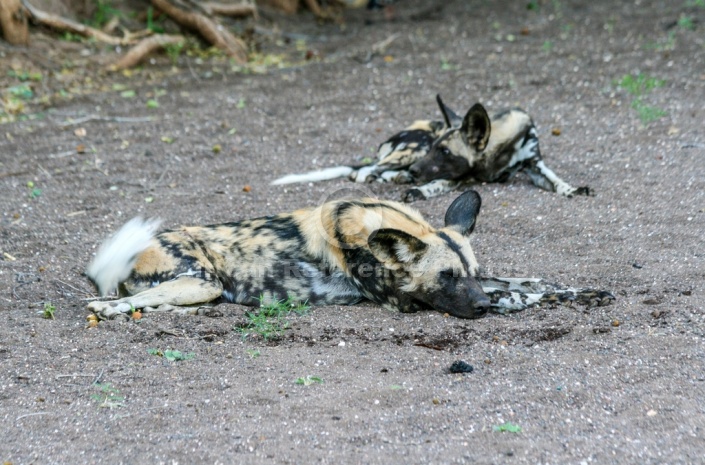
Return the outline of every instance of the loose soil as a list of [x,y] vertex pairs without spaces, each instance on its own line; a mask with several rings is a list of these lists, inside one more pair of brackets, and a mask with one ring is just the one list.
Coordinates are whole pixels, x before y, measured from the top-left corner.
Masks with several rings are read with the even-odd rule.
[[[254,75],[233,71],[227,62],[181,56],[175,69],[164,56],[130,75],[97,73],[94,68],[115,58],[94,44],[62,46],[36,39],[36,53],[60,63],[61,57],[85,64],[67,99],[47,99],[45,108],[26,109],[34,117],[1,126],[0,162],[0,461],[13,464],[86,463],[461,463],[484,464],[531,463],[702,463],[705,452],[705,239],[705,43],[702,32],[705,9],[696,2],[534,2],[539,10],[528,10],[525,2],[452,1],[429,13],[427,1],[399,2],[396,21],[365,24],[366,11],[348,12],[344,24],[318,24],[307,12],[291,18],[268,13],[264,20],[290,35],[261,44],[263,53],[286,53],[307,62]],[[159,216],[167,227],[242,219],[315,205],[345,189],[397,200],[406,187],[391,185],[354,186],[345,180],[281,187],[268,182],[287,173],[359,161],[370,156],[381,141],[415,119],[439,117],[434,98],[438,92],[460,113],[479,100],[492,112],[519,105],[534,117],[546,163],[569,182],[594,188],[596,196],[567,199],[537,189],[521,176],[505,184],[477,185],[484,202],[472,245],[487,275],[540,277],[550,282],[610,289],[618,299],[611,306],[535,308],[507,316],[493,314],[479,320],[462,320],[436,313],[394,314],[373,305],[312,308],[306,315],[289,317],[290,326],[279,338],[243,337],[236,329],[244,323],[246,307],[221,304],[219,317],[146,314],[139,322],[106,321],[87,329],[85,304],[96,293],[82,273],[100,241],[132,216]],[[626,75],[663,79],[663,84],[637,98],[616,84]],[[452,195],[415,204],[433,224],[440,225]],[[175,349],[194,358],[173,362],[147,351]],[[450,374],[449,367],[460,359],[475,367],[471,373]],[[637,109],[668,113],[655,121],[643,123]],[[58,93],[63,84],[59,78],[32,84]],[[33,62],[31,56],[6,49],[4,59]],[[384,52],[370,56],[373,45],[396,36]],[[324,382],[301,386],[295,380],[311,375]],[[41,315],[49,303],[55,307],[54,320]],[[136,91],[134,99],[121,96],[125,89]]]

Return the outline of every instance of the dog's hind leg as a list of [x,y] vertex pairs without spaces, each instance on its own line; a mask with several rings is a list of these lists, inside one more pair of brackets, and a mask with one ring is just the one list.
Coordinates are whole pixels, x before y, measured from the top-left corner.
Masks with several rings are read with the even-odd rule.
[[128,315],[136,309],[146,309],[151,312],[160,312],[197,313],[197,306],[190,309],[181,309],[174,306],[184,306],[208,303],[221,296],[223,289],[222,283],[217,280],[205,280],[189,276],[183,276],[176,279],[160,283],[156,286],[136,294],[112,301],[95,301],[88,304],[87,309],[93,312],[101,319],[111,319],[121,315]]
[[403,193],[402,198],[403,201],[409,203],[418,200],[424,200],[441,195],[454,190],[458,187],[460,183],[452,180],[438,179],[421,186],[410,189]]

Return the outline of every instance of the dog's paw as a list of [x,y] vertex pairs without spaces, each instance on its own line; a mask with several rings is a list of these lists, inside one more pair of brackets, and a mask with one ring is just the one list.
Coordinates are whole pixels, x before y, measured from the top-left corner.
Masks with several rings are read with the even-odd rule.
[[421,190],[417,188],[412,188],[414,189],[410,189],[403,193],[402,197],[402,201],[406,203],[410,203],[414,202],[418,200],[426,200],[426,197]]
[[583,186],[575,189],[575,191],[571,194],[573,195],[595,196],[595,191],[589,187],[587,186]]
[[408,171],[401,171],[391,180],[396,184],[408,184],[412,183],[414,179]]
[[583,187],[572,188],[562,191],[559,189],[558,193],[568,198],[571,198],[577,195],[588,196],[594,196],[595,194],[594,190],[587,186],[581,186]]
[[92,311],[100,320],[106,320],[120,318],[121,316],[125,316],[129,317],[130,312],[135,310],[129,303],[114,301],[95,301],[87,304],[87,310]]
[[592,289],[582,289],[577,291],[575,297],[575,301],[580,304],[589,307],[600,307],[612,304],[617,299],[614,295],[608,291]]

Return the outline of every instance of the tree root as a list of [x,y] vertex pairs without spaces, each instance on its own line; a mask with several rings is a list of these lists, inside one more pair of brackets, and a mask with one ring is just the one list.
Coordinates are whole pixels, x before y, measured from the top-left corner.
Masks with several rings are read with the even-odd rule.
[[144,60],[148,56],[155,51],[159,49],[164,48],[170,45],[176,45],[184,43],[185,39],[180,35],[173,35],[159,34],[145,38],[132,48],[115,63],[110,65],[108,68],[109,71],[115,71],[130,68],[135,66]]
[[173,0],[152,0],[153,5],[167,15],[178,24],[189,29],[195,30],[207,41],[213,45],[223,50],[229,56],[241,64],[247,63],[247,47],[243,40],[236,37],[215,19],[193,11],[187,11],[183,5],[177,6]]

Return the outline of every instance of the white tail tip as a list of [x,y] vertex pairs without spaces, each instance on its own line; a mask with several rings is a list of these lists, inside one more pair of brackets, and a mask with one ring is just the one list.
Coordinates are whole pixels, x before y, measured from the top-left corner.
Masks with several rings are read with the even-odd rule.
[[353,172],[353,168],[346,166],[338,166],[302,174],[293,174],[282,177],[272,182],[271,185],[281,185],[297,183],[316,182],[340,178],[348,176]]
[[95,284],[100,294],[104,296],[117,287],[119,283],[125,280],[129,277],[138,255],[148,247],[161,221],[157,219],[144,220],[139,216],[129,221],[116,233],[111,237],[105,240],[99,249],[94,259],[86,270],[86,274]]

